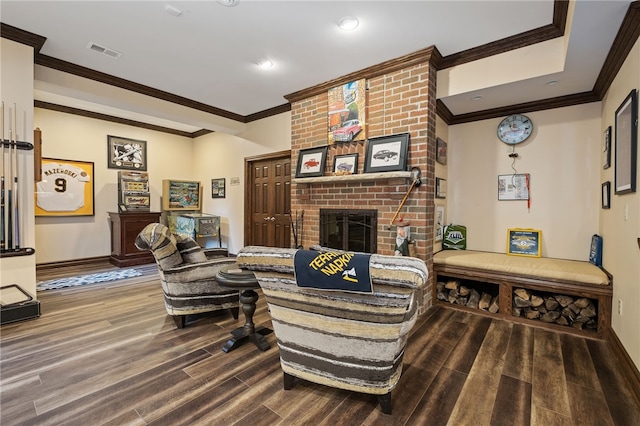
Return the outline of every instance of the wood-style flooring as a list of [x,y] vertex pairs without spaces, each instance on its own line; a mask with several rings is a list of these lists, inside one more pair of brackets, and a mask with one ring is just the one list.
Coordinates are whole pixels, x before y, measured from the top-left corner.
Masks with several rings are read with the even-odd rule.
[[[2,326],[0,344],[0,424],[5,425],[313,425],[611,425],[640,426],[640,408],[616,364],[606,342],[585,339],[444,308],[433,308],[419,319],[407,344],[402,377],[392,395],[393,415],[383,415],[375,397],[302,382],[285,392],[274,334],[266,336],[273,347],[262,353],[249,343],[227,354],[220,351],[232,329],[243,324],[243,317],[235,321],[229,313],[201,316],[179,331],[165,312],[157,271],[152,265],[140,267],[145,276],[112,282],[38,293],[43,312],[40,318]],[[39,280],[95,272],[76,267],[38,271]],[[265,301],[260,298],[254,319],[257,325],[271,326]]]

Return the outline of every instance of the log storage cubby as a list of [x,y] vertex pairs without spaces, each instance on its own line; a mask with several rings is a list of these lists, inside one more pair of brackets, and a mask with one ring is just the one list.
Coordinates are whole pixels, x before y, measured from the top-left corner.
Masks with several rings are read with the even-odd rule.
[[543,258],[528,258],[496,253],[472,251],[450,251],[436,252],[433,267],[436,283],[433,296],[433,303],[513,321],[593,338],[604,339],[610,328],[612,297],[612,277],[606,271],[586,262],[570,260]]

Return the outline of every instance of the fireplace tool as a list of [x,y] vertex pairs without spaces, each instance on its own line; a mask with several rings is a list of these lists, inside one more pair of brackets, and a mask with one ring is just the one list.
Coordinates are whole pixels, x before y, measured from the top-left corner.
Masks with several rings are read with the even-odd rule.
[[411,169],[413,180],[409,188],[401,202],[392,219],[389,225],[393,225],[400,211],[404,205],[409,195],[414,187],[419,187],[421,184],[421,171],[418,167],[414,167]]
[[300,242],[302,239],[302,232],[299,232],[300,221],[301,222],[303,227],[304,210],[303,210],[300,218],[298,218],[298,214],[296,209],[295,216],[295,222],[290,212],[289,215],[292,225],[292,229],[294,240],[294,247],[298,249],[303,247],[300,243],[299,245],[298,235],[300,235]]

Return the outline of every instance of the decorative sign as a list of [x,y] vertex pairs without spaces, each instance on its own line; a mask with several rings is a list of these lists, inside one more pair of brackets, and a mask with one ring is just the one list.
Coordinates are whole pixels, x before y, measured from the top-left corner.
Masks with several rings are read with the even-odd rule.
[[331,144],[342,142],[361,141],[366,139],[365,111],[366,79],[361,79],[333,88],[328,91],[328,143]]
[[539,230],[518,228],[508,229],[507,240],[507,254],[512,255],[535,257],[541,257],[541,231]]

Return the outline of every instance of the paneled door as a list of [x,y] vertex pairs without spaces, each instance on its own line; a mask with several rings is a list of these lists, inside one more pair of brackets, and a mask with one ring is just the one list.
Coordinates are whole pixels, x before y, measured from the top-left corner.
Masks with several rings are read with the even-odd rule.
[[245,159],[246,188],[245,195],[245,245],[255,245],[287,248],[291,247],[291,218],[290,214],[291,194],[291,164],[290,151],[285,151],[263,156]]

